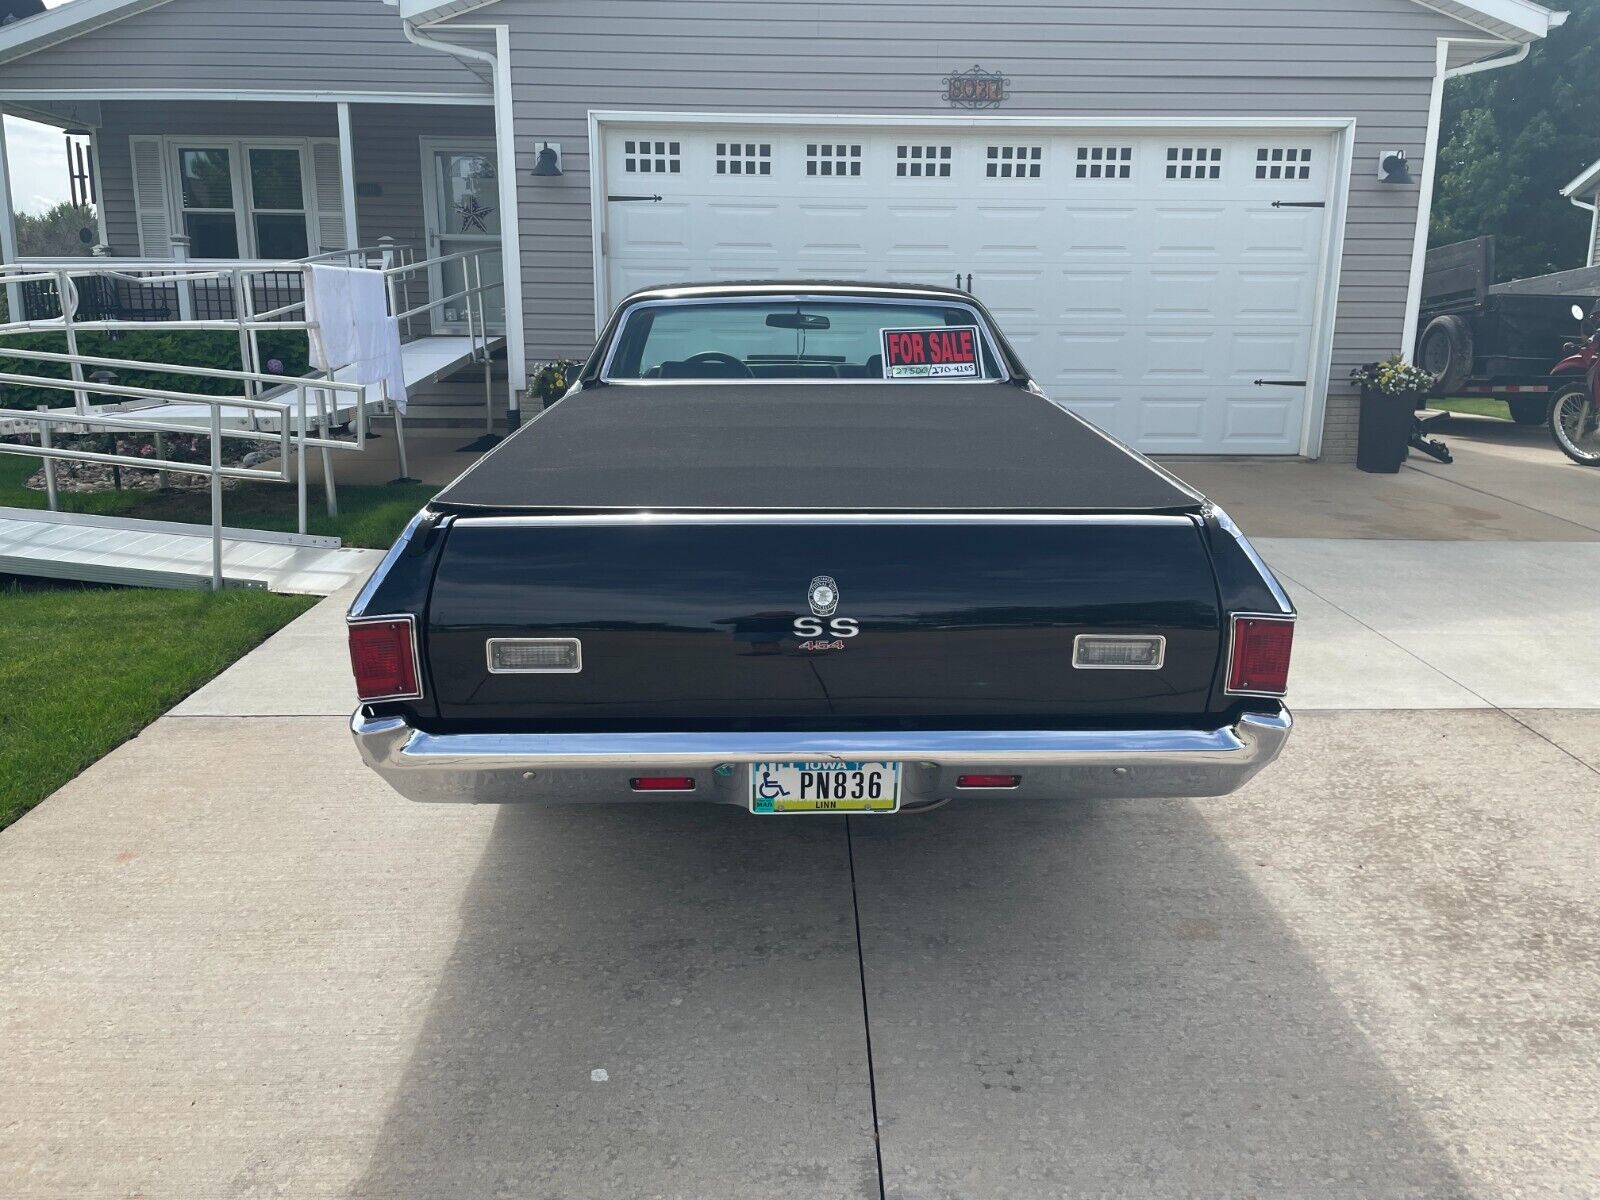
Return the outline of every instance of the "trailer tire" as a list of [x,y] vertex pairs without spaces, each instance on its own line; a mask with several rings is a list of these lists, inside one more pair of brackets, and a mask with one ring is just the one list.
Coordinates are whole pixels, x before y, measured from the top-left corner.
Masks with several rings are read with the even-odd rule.
[[1471,325],[1460,316],[1451,314],[1437,317],[1430,321],[1418,342],[1417,364],[1434,375],[1436,393],[1447,396],[1459,390],[1470,379],[1474,356],[1474,339]]
[[1545,424],[1548,419],[1551,408],[1550,398],[1546,396],[1515,396],[1505,398],[1514,422],[1522,426],[1537,426]]

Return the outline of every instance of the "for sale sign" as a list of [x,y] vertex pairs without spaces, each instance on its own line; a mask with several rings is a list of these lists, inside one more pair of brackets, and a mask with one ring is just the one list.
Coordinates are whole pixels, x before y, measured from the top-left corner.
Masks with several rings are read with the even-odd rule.
[[947,378],[976,377],[980,374],[978,356],[978,331],[976,327],[936,327],[909,329],[883,329],[882,336],[884,373],[887,378]]

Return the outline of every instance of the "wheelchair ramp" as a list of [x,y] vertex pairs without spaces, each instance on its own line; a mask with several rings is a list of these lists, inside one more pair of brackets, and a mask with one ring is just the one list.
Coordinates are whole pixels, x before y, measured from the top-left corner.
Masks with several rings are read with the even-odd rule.
[[[212,581],[211,526],[0,507],[0,574],[152,587],[210,589]],[[278,592],[325,595],[366,576],[381,560],[383,551],[342,547],[339,538],[268,531],[223,528],[222,557],[224,586],[261,588]]]

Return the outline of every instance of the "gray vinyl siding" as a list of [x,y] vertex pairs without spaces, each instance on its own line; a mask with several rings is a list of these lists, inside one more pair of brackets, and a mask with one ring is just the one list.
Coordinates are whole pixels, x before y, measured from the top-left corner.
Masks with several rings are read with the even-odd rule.
[[[106,105],[105,122],[97,136],[108,237],[114,256],[136,256],[140,253],[131,176],[129,136],[144,134],[234,137],[338,137],[336,109],[332,104],[296,103],[223,103],[185,102],[122,102]],[[427,136],[471,138],[493,137],[492,111],[485,106],[353,105],[351,123],[356,184],[374,186],[378,194],[357,197],[358,232],[364,244],[373,245],[384,235],[421,251],[425,242],[420,137]]]
[[0,96],[6,91],[49,90],[166,89],[340,92],[353,91],[487,97],[489,86],[455,59],[414,46],[405,39],[396,9],[380,0],[171,0],[163,4],[0,66]]
[[[1010,76],[1011,98],[998,113],[1007,116],[1231,116],[1356,118],[1358,126],[1324,446],[1327,458],[1353,458],[1356,400],[1346,380],[1352,366],[1399,350],[1419,190],[1376,183],[1375,159],[1382,149],[1402,148],[1421,160],[1439,36],[1472,36],[1466,25],[1407,0],[1232,0],[1224,7],[1169,0],[973,4],[968,0],[846,0],[778,5],[752,0],[703,0],[665,5],[644,0],[502,0],[460,19],[510,25],[525,325],[529,360],[584,353],[592,343],[594,325],[587,113],[593,109],[844,114],[952,114],[939,97],[944,75],[977,63]],[[546,139],[563,144],[565,175],[558,180],[530,178],[538,147]]]

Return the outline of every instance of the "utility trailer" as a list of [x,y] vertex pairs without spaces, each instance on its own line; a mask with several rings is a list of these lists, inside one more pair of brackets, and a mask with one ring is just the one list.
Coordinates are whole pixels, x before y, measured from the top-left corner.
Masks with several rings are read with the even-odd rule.
[[1552,375],[1552,367],[1570,353],[1570,343],[1581,336],[1581,322],[1573,317],[1574,304],[1587,313],[1600,299],[1600,266],[1500,283],[1496,283],[1494,238],[1483,237],[1430,249],[1426,256],[1418,337],[1413,361],[1436,376],[1434,396],[1488,396],[1506,401],[1517,424],[1540,425],[1547,419],[1550,400],[1562,380]]

